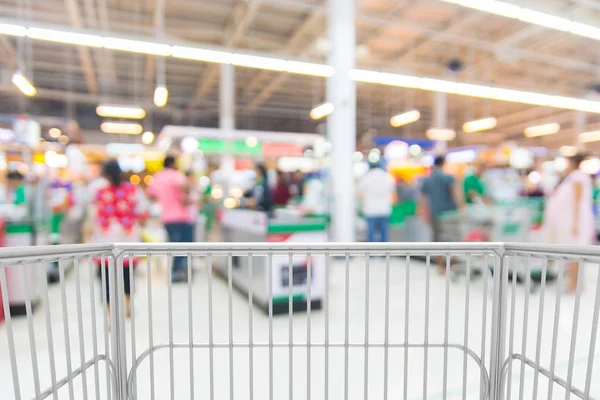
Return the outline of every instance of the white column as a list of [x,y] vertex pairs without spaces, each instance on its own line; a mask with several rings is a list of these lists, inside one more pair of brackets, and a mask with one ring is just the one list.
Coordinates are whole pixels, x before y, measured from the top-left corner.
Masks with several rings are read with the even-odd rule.
[[574,123],[576,132],[575,143],[576,147],[581,151],[585,149],[585,144],[579,140],[579,135],[585,132],[587,119],[587,113],[580,111],[575,111],[575,119]]
[[[223,132],[225,140],[229,143],[235,128],[235,70],[233,64],[222,64],[220,72],[220,127]],[[226,154],[222,156],[220,170],[228,176],[234,171],[234,159],[232,154]]]
[[[433,128],[446,129],[448,124],[447,121],[448,108],[447,103],[447,94],[442,92],[434,92],[434,124]],[[447,152],[447,141],[437,141],[435,144],[435,152],[438,154],[443,154]]]
[[335,72],[333,76],[329,78],[327,86],[327,97],[334,107],[334,111],[328,118],[328,135],[332,145],[332,152],[331,173],[333,193],[332,215],[333,229],[333,241],[340,242],[353,242],[355,238],[356,197],[353,173],[352,155],[356,147],[356,87],[354,82],[349,79],[349,71],[355,67],[355,48],[356,44],[355,19],[355,0],[328,0],[328,22],[330,46],[329,64],[334,68]]

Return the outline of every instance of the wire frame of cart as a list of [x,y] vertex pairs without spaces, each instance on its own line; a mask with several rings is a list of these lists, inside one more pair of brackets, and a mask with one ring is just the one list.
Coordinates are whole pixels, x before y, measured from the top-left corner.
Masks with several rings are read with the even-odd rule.
[[[44,285],[41,304],[36,310],[26,301],[26,316],[18,320],[5,304],[6,320],[0,332],[0,361],[0,384],[11,399],[50,397],[132,399],[191,398],[221,399],[312,398],[328,399],[415,398],[475,398],[482,399],[535,398],[600,398],[600,370],[596,358],[600,304],[600,250],[596,247],[570,247],[492,243],[420,244],[309,244],[283,243],[234,243],[83,245],[0,249],[0,289],[6,301],[6,271],[13,268],[25,275],[34,263],[59,261],[60,281],[55,291]],[[293,276],[295,255],[324,257],[323,276],[311,273],[312,263],[307,264],[306,292],[309,299],[313,288],[322,285],[322,309],[316,311],[308,301],[305,314],[294,313],[291,306],[284,315],[276,316],[274,302],[269,303],[267,315],[256,311],[255,285],[251,279],[244,296],[234,292],[234,257],[246,258],[250,266],[260,257],[288,259],[288,276]],[[466,257],[468,270],[477,261],[488,265],[480,280],[451,280],[454,257]],[[161,266],[160,258],[166,256],[169,267],[175,256],[188,257],[189,282],[169,285],[171,269]],[[125,316],[124,273],[132,281],[131,316]],[[574,294],[565,294],[564,289],[574,265],[581,269]],[[217,279],[217,263],[225,261],[225,279]],[[149,260],[136,269],[126,267],[137,257]],[[73,262],[75,273],[66,280],[64,270],[65,264]],[[540,262],[543,270],[539,280],[530,272]],[[95,257],[105,261],[97,279]],[[443,260],[444,277],[433,266]],[[266,269],[269,280],[275,280],[275,269]],[[288,301],[293,301],[294,287],[289,286]],[[523,274],[512,273],[518,265]]]

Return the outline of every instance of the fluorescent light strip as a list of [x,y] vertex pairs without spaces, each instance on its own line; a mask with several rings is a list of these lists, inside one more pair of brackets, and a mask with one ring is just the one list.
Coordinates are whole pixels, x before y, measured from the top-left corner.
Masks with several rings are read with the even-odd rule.
[[51,29],[29,28],[26,35],[31,38],[40,40],[85,46],[90,47],[103,47],[103,39],[101,36],[84,34],[65,31],[60,31]]
[[286,70],[287,64],[287,60],[274,58],[240,54],[235,53],[232,54],[231,63],[237,66],[253,68],[276,71],[282,71]]
[[185,46],[172,46],[172,57],[208,62],[229,64],[231,61],[232,53],[191,47]]
[[286,64],[285,71],[290,73],[306,75],[314,76],[327,77],[333,76],[334,68],[328,65],[312,63],[292,61],[287,61]]
[[[578,152],[578,148],[575,146],[561,146],[559,150],[560,155],[566,157],[571,157],[577,154]],[[598,137],[599,137],[600,140],[600,134]]]
[[155,90],[153,100],[154,100],[154,104],[158,107],[163,107],[167,104],[168,100],[168,89],[164,86],[157,86]]
[[25,26],[9,24],[0,23],[0,34],[21,37],[26,36],[27,32],[27,28]]
[[549,123],[543,125],[533,126],[529,127],[524,130],[524,135],[529,138],[544,136],[555,134],[560,130],[560,125],[557,123]]
[[497,120],[492,117],[482,119],[470,121],[463,124],[463,131],[466,133],[472,133],[492,129],[497,125]]
[[123,51],[146,54],[151,54],[161,56],[171,56],[171,46],[169,45],[153,42],[125,39],[113,37],[103,37],[103,46],[108,49],[118,50]]
[[420,112],[417,110],[412,110],[394,116],[390,119],[390,123],[392,127],[399,127],[418,121],[420,118]]
[[579,141],[583,143],[588,143],[593,142],[600,141],[600,131],[588,131],[590,132],[585,132],[580,134],[579,137]]
[[[358,82],[372,83],[416,89],[438,91],[460,95],[564,109],[596,113],[600,113],[600,102],[575,98],[538,93],[429,78],[367,70],[355,69],[350,72],[350,78]],[[241,54],[183,46],[173,46],[163,43],[108,37],[101,37],[103,47],[122,51],[175,57],[215,63],[232,63],[239,66],[324,77],[331,76],[334,72],[332,67],[322,64],[297,62],[283,59]],[[94,47],[98,45],[97,36],[85,34],[83,29],[76,33],[57,29],[45,29],[57,42]],[[511,4],[490,0],[443,0],[474,8],[492,10],[499,14],[510,14],[507,7],[517,7]],[[40,28],[28,28],[21,24],[12,23],[6,22],[0,23],[0,33],[15,36],[23,36],[32,32],[31,38],[35,39],[40,36]],[[574,22],[571,27],[571,31],[578,34],[600,40],[600,28]],[[38,40],[48,40],[46,37]]]
[[113,118],[143,119],[146,115],[145,109],[138,107],[125,106],[109,105],[99,105],[96,109],[97,114],[102,117]]
[[569,97],[502,88],[436,79],[424,78],[413,76],[378,72],[367,70],[354,69],[349,72],[350,78],[356,81],[401,87],[443,92],[453,94],[526,104],[595,113],[600,113],[600,102]]
[[108,122],[103,122],[100,127],[102,132],[112,134],[124,134],[137,135],[142,134],[143,128],[140,124],[134,123],[109,122]]
[[426,137],[431,140],[438,141],[449,141],[454,140],[456,136],[456,132],[451,129],[435,128],[431,128],[426,131]]
[[325,103],[323,104],[318,106],[311,110],[310,115],[311,118],[315,120],[321,119],[333,113],[334,109],[334,107],[332,103]]
[[37,91],[33,85],[22,73],[17,71],[12,76],[11,81],[21,92],[27,96],[31,97],[36,95]]
[[519,6],[506,2],[494,0],[441,0],[446,2],[510,18],[555,30],[571,33],[575,35],[586,37],[596,40],[600,40],[600,29],[593,26],[585,24],[547,13]]

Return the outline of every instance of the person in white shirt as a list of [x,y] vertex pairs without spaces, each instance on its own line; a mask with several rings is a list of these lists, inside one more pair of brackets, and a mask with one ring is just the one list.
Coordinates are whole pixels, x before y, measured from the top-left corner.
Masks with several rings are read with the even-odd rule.
[[367,238],[368,242],[387,242],[389,237],[389,220],[391,215],[395,192],[395,182],[392,176],[388,173],[378,164],[370,164],[370,169],[362,178],[359,183],[358,189],[362,207],[362,212],[367,222]]

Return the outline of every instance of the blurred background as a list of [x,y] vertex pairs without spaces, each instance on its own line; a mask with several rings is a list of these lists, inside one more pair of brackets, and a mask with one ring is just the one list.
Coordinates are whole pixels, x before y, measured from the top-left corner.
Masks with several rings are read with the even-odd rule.
[[[591,0],[550,1],[383,0],[339,1],[297,0],[255,0],[191,1],[137,0],[125,2],[106,0],[2,0],[0,10],[0,168],[20,173],[32,195],[25,200],[28,210],[15,213],[10,184],[5,191],[6,219],[36,220],[35,234],[54,229],[60,243],[82,241],[81,226],[91,202],[89,183],[101,175],[101,164],[115,158],[128,181],[147,192],[168,153],[176,157],[176,169],[188,175],[203,228],[201,240],[226,240],[220,223],[230,210],[265,208],[250,200],[257,181],[256,165],[263,166],[270,205],[265,210],[271,220],[301,220],[307,216],[324,218],[329,240],[348,241],[369,239],[369,193],[392,198],[384,213],[390,224],[387,240],[434,240],[437,210],[422,183],[431,173],[436,155],[445,155],[444,173],[452,178],[459,197],[455,208],[474,203],[513,210],[516,203],[529,213],[526,240],[538,240],[545,199],[570,172],[568,157],[582,155],[581,171],[592,177],[600,171],[599,147],[600,80],[598,76],[599,4]],[[385,171],[394,181],[394,189],[373,190],[361,182],[372,166]],[[34,200],[56,197],[56,186],[69,198],[53,210]],[[60,227],[50,228],[48,215],[59,211],[69,217]],[[150,216],[161,219],[161,201],[150,195]],[[473,220],[462,216],[461,239],[473,232]],[[597,197],[591,180],[584,193],[590,192],[590,208]],[[502,241],[500,223],[494,223],[495,238]],[[373,185],[381,189],[387,176]],[[477,180],[463,183],[472,174]]]

